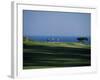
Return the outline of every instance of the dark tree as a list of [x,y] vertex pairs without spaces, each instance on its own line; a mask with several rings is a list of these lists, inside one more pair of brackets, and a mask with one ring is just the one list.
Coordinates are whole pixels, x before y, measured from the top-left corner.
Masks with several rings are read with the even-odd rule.
[[86,37],[79,37],[76,39],[80,42],[83,42],[88,41],[88,38]]
[[28,39],[24,36],[23,39],[25,41]]
[[27,37],[23,36],[23,41],[30,41],[28,40],[33,41]]

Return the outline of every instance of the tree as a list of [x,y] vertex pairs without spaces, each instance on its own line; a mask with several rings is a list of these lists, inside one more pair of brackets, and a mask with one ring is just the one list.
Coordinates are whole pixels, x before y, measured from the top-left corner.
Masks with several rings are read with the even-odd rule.
[[88,38],[86,37],[79,37],[76,39],[80,42],[85,43],[83,42],[88,41]]

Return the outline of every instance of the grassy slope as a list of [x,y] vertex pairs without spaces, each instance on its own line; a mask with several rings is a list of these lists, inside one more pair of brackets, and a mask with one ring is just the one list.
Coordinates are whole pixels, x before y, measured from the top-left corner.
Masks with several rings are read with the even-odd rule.
[[41,42],[31,41],[28,40],[23,42],[24,44],[24,62],[23,66],[24,64],[24,69],[29,69],[33,68],[31,69],[38,68],[53,67],[62,67],[66,66],[64,67],[71,66],[85,66],[90,65],[90,46],[82,43],[76,42]]
[[45,42],[31,41],[24,41],[24,44],[31,46],[34,45],[32,46],[36,45],[40,45],[43,46],[41,45],[45,46],[56,47],[66,47],[79,48],[90,48],[90,45],[88,45],[78,42]]

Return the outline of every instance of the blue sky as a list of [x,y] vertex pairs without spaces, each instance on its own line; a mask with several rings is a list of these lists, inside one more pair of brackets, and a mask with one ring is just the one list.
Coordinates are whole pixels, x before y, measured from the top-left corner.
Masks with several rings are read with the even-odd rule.
[[23,35],[26,36],[90,36],[91,20],[91,14],[89,13],[83,13],[67,12],[60,12],[44,11],[37,11],[27,10],[23,10]]

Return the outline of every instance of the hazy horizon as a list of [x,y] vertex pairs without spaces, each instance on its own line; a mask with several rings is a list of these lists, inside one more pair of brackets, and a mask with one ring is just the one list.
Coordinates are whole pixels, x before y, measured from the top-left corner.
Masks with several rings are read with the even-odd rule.
[[27,36],[32,37],[92,37],[90,36],[64,36],[60,35],[62,36],[54,35],[55,36],[49,35],[24,35],[24,37],[29,37]]

